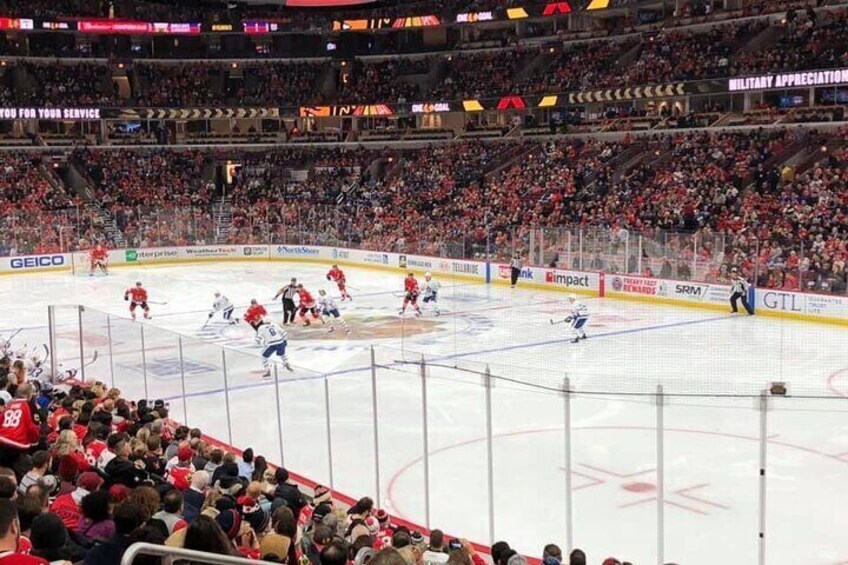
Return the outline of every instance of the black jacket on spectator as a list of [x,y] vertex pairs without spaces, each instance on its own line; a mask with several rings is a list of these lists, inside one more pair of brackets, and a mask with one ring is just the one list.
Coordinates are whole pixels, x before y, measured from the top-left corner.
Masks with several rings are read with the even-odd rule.
[[211,483],[214,486],[218,486],[223,489],[229,489],[236,484],[244,486],[244,482],[239,476],[238,465],[235,463],[224,463],[215,470],[212,476]]
[[129,545],[128,536],[117,534],[105,543],[96,546],[89,551],[84,560],[84,565],[116,565],[120,563],[123,554]]
[[271,507],[276,508],[284,504],[292,511],[295,516],[298,516],[302,508],[306,506],[307,502],[304,496],[296,485],[288,483],[280,483],[277,487],[274,494],[274,499]]
[[183,493],[183,509],[182,514],[185,521],[189,523],[193,521],[199,514],[203,506],[205,499],[204,494],[191,488],[187,488]]
[[115,457],[106,466],[104,471],[107,476],[110,485],[119,484],[123,484],[130,488],[133,488],[142,484],[148,477],[147,473],[142,469],[137,468],[134,463],[126,459]]

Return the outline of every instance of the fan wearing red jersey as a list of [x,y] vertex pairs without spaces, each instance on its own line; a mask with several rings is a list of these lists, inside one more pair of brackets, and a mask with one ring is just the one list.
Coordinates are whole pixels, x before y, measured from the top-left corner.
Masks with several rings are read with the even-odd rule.
[[130,309],[131,316],[134,321],[136,317],[135,311],[138,306],[142,308],[145,319],[150,319],[149,308],[147,303],[148,297],[148,293],[143,287],[141,282],[137,281],[134,287],[131,287],[125,291],[124,298],[125,302],[131,300]]
[[98,268],[99,268],[104,275],[108,275],[108,250],[100,244],[97,244],[93,250],[89,253],[90,263],[90,269],[89,276],[93,276]]
[[346,277],[342,270],[337,265],[333,265],[331,269],[326,276],[327,280],[335,282],[341,294],[341,299],[343,302],[346,298],[352,300],[351,296],[346,289]]
[[404,298],[402,310],[400,311],[400,315],[404,315],[408,305],[412,305],[415,311],[416,316],[421,316],[421,311],[418,305],[417,301],[420,291],[418,282],[411,271],[407,276],[404,280]]
[[243,317],[244,321],[248,323],[256,332],[268,314],[266,309],[254,298],[250,300],[250,304]]
[[299,309],[298,314],[304,321],[304,326],[308,326],[312,324],[306,315],[311,313],[313,319],[323,321],[316,302],[311,294],[302,284],[298,284],[297,289],[299,300]]
[[40,437],[40,425],[37,412],[32,401],[34,390],[32,384],[24,383],[17,387],[16,398],[6,404],[0,415],[0,466],[12,467],[20,455],[24,454],[39,443]]

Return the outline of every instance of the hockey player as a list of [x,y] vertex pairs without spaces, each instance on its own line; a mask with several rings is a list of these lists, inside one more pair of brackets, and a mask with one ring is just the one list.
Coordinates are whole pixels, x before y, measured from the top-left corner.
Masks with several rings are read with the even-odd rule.
[[327,333],[331,333],[335,331],[335,319],[340,322],[346,333],[350,333],[350,329],[345,319],[341,316],[337,306],[333,298],[328,295],[325,290],[320,289],[318,303],[323,317],[329,319],[329,328]]
[[346,279],[345,274],[341,271],[337,265],[333,265],[331,269],[327,274],[326,277],[328,281],[332,281],[336,283],[341,294],[341,299],[343,302],[346,298],[352,300],[351,296],[346,289]]
[[438,281],[433,280],[431,273],[427,272],[424,277],[425,281],[423,291],[423,297],[422,299],[424,304],[432,303],[433,308],[436,316],[440,316],[440,311],[438,305],[438,295],[441,285]]
[[570,324],[573,335],[572,343],[576,343],[581,339],[587,339],[584,328],[589,318],[589,313],[587,307],[577,299],[577,295],[571,294],[568,297],[569,314],[564,321]]
[[259,328],[268,314],[266,309],[255,299],[251,299],[250,305],[243,316],[244,321],[246,322],[258,333]]
[[313,319],[322,321],[319,310],[314,298],[304,287],[302,283],[297,285],[299,300],[299,315],[304,321],[304,327],[312,325],[310,321],[307,317],[307,314],[311,314]]
[[218,312],[222,312],[222,318],[230,324],[234,324],[237,322],[231,318],[234,310],[234,307],[230,300],[219,292],[214,292],[215,300],[213,303],[212,311],[209,312],[208,317],[210,319]]
[[98,243],[90,253],[90,269],[89,276],[93,276],[95,273],[98,267],[104,275],[108,275],[108,250]]
[[150,319],[149,307],[147,303],[148,297],[147,291],[143,287],[141,282],[137,281],[134,287],[131,287],[125,291],[124,298],[125,302],[131,299],[130,310],[131,316],[133,320],[136,320],[136,316],[135,311],[138,306],[141,306],[143,313],[145,319]]
[[419,285],[412,272],[409,272],[407,276],[404,280],[404,300],[400,316],[404,315],[408,305],[412,304],[416,316],[421,316],[421,311],[417,303],[417,300],[420,292]]
[[270,358],[275,354],[281,359],[286,369],[293,372],[293,369],[289,363],[286,355],[287,337],[287,332],[275,324],[260,321],[257,333],[261,344],[263,348],[262,355],[265,372],[262,376],[265,378],[271,377]]

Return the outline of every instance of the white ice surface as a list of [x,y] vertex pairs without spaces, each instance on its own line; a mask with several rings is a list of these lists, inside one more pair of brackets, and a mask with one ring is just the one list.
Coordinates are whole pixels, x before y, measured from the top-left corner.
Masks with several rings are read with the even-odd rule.
[[[418,359],[428,356],[427,380],[430,526],[489,543],[486,398],[480,375],[488,363],[492,376],[494,534],[529,555],[539,555],[545,542],[566,543],[564,397],[555,391],[566,377],[578,392],[570,398],[574,542],[597,564],[610,554],[639,564],[657,562],[657,405],[648,394],[660,383],[668,393],[694,395],[669,397],[664,412],[665,560],[687,564],[756,563],[759,538],[761,417],[752,396],[773,381],[787,381],[791,394],[832,398],[774,399],[768,413],[765,520],[767,564],[848,562],[848,351],[848,332],[845,328],[590,298],[589,341],[568,344],[565,327],[548,323],[564,313],[563,295],[491,285],[460,284],[443,278],[442,317],[399,318],[401,276],[346,268],[355,300],[339,304],[355,331],[329,335],[321,328],[291,328],[288,354],[297,372],[278,371],[280,386],[262,380],[260,359],[248,325],[227,326],[216,318],[203,328],[216,289],[234,301],[239,316],[252,297],[268,304],[279,286],[295,275],[311,289],[333,289],[318,264],[239,264],[115,269],[109,277],[76,277],[61,273],[0,278],[1,336],[23,327],[13,343],[32,347],[47,342],[47,304],[85,304],[84,312],[68,307],[56,308],[56,361],[69,368],[98,355],[85,373],[119,387],[130,397],[167,398],[173,417],[243,448],[249,446],[279,463],[281,443],[286,467],[321,482],[331,483],[326,407],[329,398],[333,487],[352,496],[376,495],[370,345],[375,345],[381,505],[420,524],[426,521],[422,389]],[[152,321],[128,322],[123,290],[140,279],[151,293]],[[274,304],[270,313],[279,320],[281,308]]]

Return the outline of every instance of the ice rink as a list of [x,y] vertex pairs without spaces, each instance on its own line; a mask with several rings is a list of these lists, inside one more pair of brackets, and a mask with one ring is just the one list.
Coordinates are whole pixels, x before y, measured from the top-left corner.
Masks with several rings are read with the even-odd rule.
[[[402,275],[345,267],[354,301],[339,304],[353,331],[328,334],[324,327],[290,328],[288,351],[295,373],[279,368],[278,381],[263,379],[259,349],[247,324],[228,325],[216,317],[204,327],[216,289],[231,298],[240,317],[252,297],[268,304],[272,318],[281,319],[281,306],[270,304],[277,289],[295,275],[314,293],[321,287],[339,295],[324,277],[328,267],[312,263],[249,263],[119,268],[106,278],[57,273],[0,278],[3,338],[22,328],[12,343],[32,349],[48,342],[47,305],[85,305],[84,309],[57,307],[55,359],[66,369],[96,360],[85,368],[85,375],[119,387],[128,398],[166,398],[173,417],[229,443],[261,453],[295,471],[353,496],[374,495],[389,511],[421,524],[427,522],[426,492],[430,494],[429,525],[488,544],[490,540],[486,395],[482,373],[491,372],[493,533],[528,555],[539,556],[545,542],[566,545],[566,445],[570,446],[573,540],[597,564],[610,554],[639,564],[657,562],[658,448],[656,385],[666,392],[662,436],[665,560],[687,564],[756,563],[761,519],[765,519],[767,564],[836,564],[848,561],[848,328],[607,299],[585,298],[591,314],[587,341],[572,345],[566,326],[548,323],[565,315],[562,293],[442,280],[441,316],[398,317]],[[773,381],[786,381],[792,398],[772,398],[767,416],[765,504],[760,504],[761,418],[756,395]],[[140,279],[151,295],[153,320],[130,323],[123,291]],[[377,406],[379,457],[374,456],[373,406]],[[574,392],[568,402],[558,391],[567,377]],[[426,357],[425,381],[417,362]],[[372,381],[371,345],[377,367]],[[426,386],[426,434],[422,406]]]

